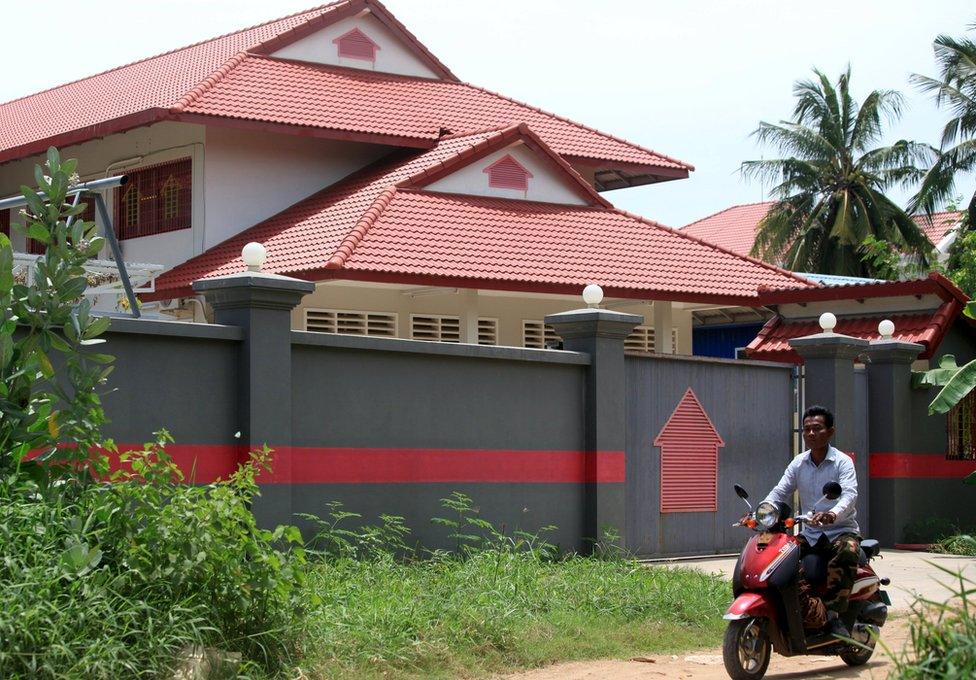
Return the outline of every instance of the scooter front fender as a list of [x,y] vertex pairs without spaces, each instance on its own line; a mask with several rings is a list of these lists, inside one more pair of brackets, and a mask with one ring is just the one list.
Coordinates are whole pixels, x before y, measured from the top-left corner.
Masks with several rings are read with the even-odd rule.
[[775,608],[773,603],[766,593],[760,592],[744,592],[734,599],[723,618],[727,620],[735,620],[749,618],[762,618],[773,619],[775,615]]

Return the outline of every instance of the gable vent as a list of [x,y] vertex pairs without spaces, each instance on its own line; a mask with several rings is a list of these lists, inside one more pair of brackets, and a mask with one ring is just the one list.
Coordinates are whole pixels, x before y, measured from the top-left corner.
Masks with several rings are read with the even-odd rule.
[[489,177],[489,186],[493,188],[513,189],[527,192],[528,186],[528,179],[534,176],[511,155],[506,155],[483,170]]
[[342,58],[348,58],[364,60],[375,62],[376,50],[381,49],[377,44],[358,28],[354,28],[341,36],[332,41],[338,45],[338,56]]

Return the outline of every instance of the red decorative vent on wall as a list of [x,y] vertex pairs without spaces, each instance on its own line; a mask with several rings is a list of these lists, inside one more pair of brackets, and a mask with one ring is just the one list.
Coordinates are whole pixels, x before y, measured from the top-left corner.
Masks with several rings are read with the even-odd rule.
[[365,60],[375,62],[376,52],[381,47],[377,44],[358,28],[355,28],[333,40],[333,43],[338,45],[338,57]]
[[660,484],[662,513],[679,512],[713,512],[717,510],[718,447],[723,447],[724,443],[693,391],[689,388],[654,441],[654,445],[661,449],[661,465]]
[[495,188],[513,189],[523,191],[528,191],[528,179],[534,176],[511,155],[506,155],[483,170],[489,177],[489,186]]

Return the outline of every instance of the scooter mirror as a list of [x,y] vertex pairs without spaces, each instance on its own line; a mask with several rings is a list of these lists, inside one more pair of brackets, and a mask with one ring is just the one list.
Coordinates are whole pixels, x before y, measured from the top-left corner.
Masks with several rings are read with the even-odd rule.
[[745,489],[741,486],[735,483],[734,488],[736,493],[741,499],[746,500],[748,499],[748,494]]
[[829,500],[835,500],[841,496],[843,490],[841,486],[838,482],[834,481],[825,484],[823,488],[823,495]]

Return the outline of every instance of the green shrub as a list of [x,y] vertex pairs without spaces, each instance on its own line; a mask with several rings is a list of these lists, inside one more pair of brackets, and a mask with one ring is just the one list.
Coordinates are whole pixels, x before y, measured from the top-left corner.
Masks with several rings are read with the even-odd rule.
[[258,528],[249,507],[257,492],[255,477],[268,452],[262,451],[227,480],[200,486],[180,484],[180,472],[165,453],[166,433],[142,451],[125,456],[130,470],[117,473],[111,484],[94,484],[70,498],[43,496],[32,485],[4,486],[0,503],[0,582],[0,677],[73,677],[96,678],[151,677],[174,664],[181,649],[194,644],[242,652],[244,659],[270,671],[295,658],[304,604],[302,593],[306,565],[301,547],[283,551],[279,546],[301,542],[296,528],[280,527],[272,532]]
[[957,534],[947,537],[939,541],[934,547],[937,552],[941,552],[949,554],[965,556],[976,556],[976,537],[968,534]]

